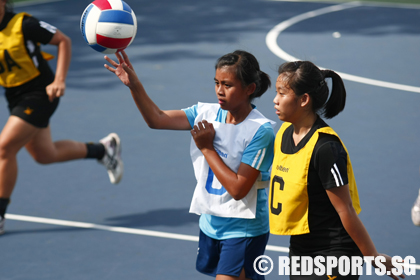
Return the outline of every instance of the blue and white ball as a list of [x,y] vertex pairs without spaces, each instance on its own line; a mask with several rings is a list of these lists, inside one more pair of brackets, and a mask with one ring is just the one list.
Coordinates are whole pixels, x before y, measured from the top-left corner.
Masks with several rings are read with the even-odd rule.
[[134,12],[127,3],[121,0],[96,0],[89,4],[86,8],[82,15],[80,25],[81,31],[84,38],[88,45],[96,51],[106,54],[112,54],[123,50],[129,46],[133,41],[137,32],[137,20]]

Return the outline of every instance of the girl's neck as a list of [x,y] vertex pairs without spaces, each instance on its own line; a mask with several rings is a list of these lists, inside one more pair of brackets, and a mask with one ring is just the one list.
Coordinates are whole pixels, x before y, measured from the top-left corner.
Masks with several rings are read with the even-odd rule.
[[305,116],[298,121],[293,123],[294,131],[293,135],[293,139],[296,146],[305,136],[306,136],[311,129],[313,125],[316,121],[318,117],[318,115],[314,113],[309,113],[309,114]]
[[226,119],[226,123],[235,124],[235,125],[240,123],[244,121],[252,110],[253,109],[251,104],[249,104],[249,106],[244,107],[238,110],[234,110],[228,111],[228,113]]

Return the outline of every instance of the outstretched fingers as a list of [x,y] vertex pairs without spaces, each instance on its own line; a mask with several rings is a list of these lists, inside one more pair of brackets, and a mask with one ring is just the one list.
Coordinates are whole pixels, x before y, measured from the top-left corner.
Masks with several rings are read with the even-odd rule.
[[127,66],[131,69],[133,68],[129,59],[128,56],[124,50],[122,51],[121,52],[122,56],[124,61]]
[[121,52],[116,52],[115,54],[117,58],[119,63],[122,64],[124,63],[124,60],[120,53]]
[[109,63],[114,67],[116,67],[114,68],[110,67],[108,64],[104,64],[104,67],[110,71],[114,73],[116,69],[119,65],[118,63],[117,63],[113,60],[107,56],[104,56],[105,60]]

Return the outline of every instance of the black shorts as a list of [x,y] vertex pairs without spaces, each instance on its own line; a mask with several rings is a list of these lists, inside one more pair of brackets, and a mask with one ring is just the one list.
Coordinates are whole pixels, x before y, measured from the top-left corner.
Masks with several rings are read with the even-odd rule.
[[[307,256],[313,259],[318,256],[326,257],[329,256],[339,258],[343,256],[346,256],[350,258],[353,256],[356,257],[362,257],[362,254],[358,248],[339,248],[335,249],[331,249],[323,251],[319,251],[315,253],[311,254],[301,253],[294,251],[291,248],[289,252],[289,257],[300,257]],[[338,266],[333,268],[332,267],[332,272],[329,276],[327,272],[323,275],[317,275],[315,272],[311,275],[290,275],[290,280],[326,280],[330,279],[341,280],[358,280],[360,275],[356,274],[353,275],[350,273],[346,275],[340,275]],[[351,270],[351,264],[350,266],[350,272]],[[326,264],[324,262],[323,266]]]
[[59,103],[59,98],[56,98],[50,103],[47,94],[36,94],[26,95],[14,101],[9,103],[9,107],[10,115],[16,116],[20,118],[34,126],[40,128],[44,128],[48,127],[50,118],[55,111]]

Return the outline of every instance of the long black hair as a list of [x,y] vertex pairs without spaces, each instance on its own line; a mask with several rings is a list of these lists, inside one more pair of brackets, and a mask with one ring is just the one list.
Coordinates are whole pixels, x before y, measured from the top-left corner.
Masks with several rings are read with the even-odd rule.
[[[312,100],[312,108],[314,112],[319,113],[328,119],[332,118],[338,114],[344,109],[346,100],[346,90],[342,79],[337,73],[331,70],[322,70],[320,69],[310,61],[296,61],[294,62],[288,62],[281,65],[278,70],[279,75],[284,74],[282,77],[287,84],[294,92],[298,96],[308,93]],[[329,88],[324,78],[332,78],[332,87],[330,97],[329,96]]]
[[271,83],[269,75],[261,71],[259,64],[255,56],[248,52],[241,50],[237,50],[219,58],[216,63],[215,68],[216,70],[221,68],[224,66],[235,66],[236,70],[236,76],[241,82],[244,87],[254,83],[256,84],[256,88],[253,94],[250,95],[250,102],[254,99],[263,95],[271,85]]

